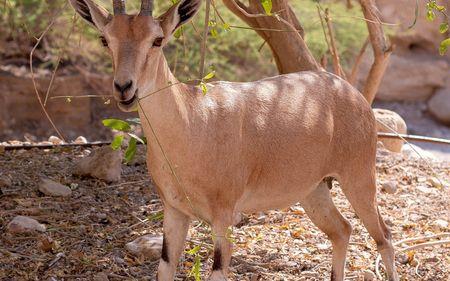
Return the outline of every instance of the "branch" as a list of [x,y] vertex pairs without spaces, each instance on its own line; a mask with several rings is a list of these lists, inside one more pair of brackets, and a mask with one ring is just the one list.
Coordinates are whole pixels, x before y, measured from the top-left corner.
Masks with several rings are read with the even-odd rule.
[[352,68],[352,70],[349,78],[348,81],[350,84],[355,85],[357,76],[361,62],[368,45],[369,45],[370,41],[369,38],[367,38],[364,43],[355,60],[355,62]]
[[360,2],[364,16],[367,20],[367,24],[369,35],[374,54],[374,61],[366,80],[363,91],[363,95],[371,105],[378,90],[388,64],[390,54],[392,53],[392,46],[387,44],[382,27],[382,24],[379,18],[379,12],[375,4],[374,0],[360,0]]

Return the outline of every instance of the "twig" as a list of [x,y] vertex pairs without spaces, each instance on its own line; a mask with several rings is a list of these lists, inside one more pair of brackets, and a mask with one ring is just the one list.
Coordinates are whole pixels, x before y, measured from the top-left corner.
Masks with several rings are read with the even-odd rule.
[[417,241],[428,240],[443,237],[450,236],[450,234],[449,232],[446,232],[442,233],[434,235],[420,237],[410,238],[398,241],[395,243],[394,244],[395,246],[400,245],[406,243],[415,242]]
[[69,32],[64,40],[64,47],[61,48],[58,55],[56,65],[52,73],[51,79],[50,80],[49,85],[47,89],[44,101],[44,106],[48,105],[47,104],[48,98],[50,94],[51,89],[53,85],[55,77],[56,77],[56,73],[59,67],[62,57],[63,52],[66,47],[67,47],[70,37],[74,31],[77,18],[74,14],[73,19],[72,26],[70,32]]
[[355,62],[352,68],[352,70],[349,78],[348,81],[350,84],[355,85],[356,81],[356,77],[359,70],[360,65],[364,56],[364,54],[370,42],[369,38],[367,38],[364,43],[355,60]]
[[401,252],[406,252],[422,248],[433,246],[441,245],[450,244],[450,240],[443,240],[439,241],[427,242],[418,244],[408,247],[400,249]]
[[[396,139],[400,139],[412,141],[427,142],[441,144],[445,144],[450,145],[450,140],[446,139],[430,137],[415,135],[400,134],[394,133],[388,133],[378,132],[378,138]],[[383,125],[387,126],[384,124],[383,124]]]
[[37,39],[37,41],[30,53],[29,59],[29,63],[32,81],[36,96],[41,107],[46,117],[58,135],[62,140],[65,140],[63,136],[54,123],[46,109],[38,91],[34,73],[33,66],[33,55],[35,51],[41,42],[44,37],[54,24],[56,20],[56,15],[58,15],[67,7],[68,3],[69,2],[66,2],[62,9],[61,9],[57,12],[53,18],[50,23],[43,32]]
[[333,63],[336,76],[337,75],[341,77],[346,80],[345,73],[342,69],[340,62],[339,54],[337,48],[332,24],[331,19],[329,12],[329,9],[327,8],[324,13],[325,13],[325,20],[327,25],[330,41],[330,45],[329,46],[330,52],[333,58]]
[[202,44],[201,53],[200,64],[199,79],[202,79],[204,76],[205,58],[206,56],[207,40],[209,32],[209,22],[210,14],[211,0],[207,0],[206,2],[205,21]]

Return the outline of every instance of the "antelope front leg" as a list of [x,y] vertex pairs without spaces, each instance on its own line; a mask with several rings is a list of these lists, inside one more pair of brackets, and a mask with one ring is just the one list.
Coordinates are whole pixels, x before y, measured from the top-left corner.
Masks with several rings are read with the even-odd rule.
[[209,281],[226,281],[227,279],[228,270],[231,258],[232,247],[232,243],[229,239],[227,232],[229,225],[225,225],[221,224],[215,225],[213,223],[212,227],[214,244],[214,252],[212,272],[209,278]]
[[164,234],[162,253],[158,269],[157,277],[157,281],[173,281],[180,256],[184,248],[184,244],[190,221],[188,217],[179,211],[169,206],[164,206],[164,213],[163,230]]

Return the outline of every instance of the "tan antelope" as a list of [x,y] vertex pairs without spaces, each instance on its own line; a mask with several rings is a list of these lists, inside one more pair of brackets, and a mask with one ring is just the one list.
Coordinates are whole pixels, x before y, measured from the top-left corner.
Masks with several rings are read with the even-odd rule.
[[344,193],[376,243],[385,265],[389,280],[398,281],[390,232],[377,210],[375,164],[377,138],[375,120],[370,106],[359,92],[347,82],[325,71],[292,73],[247,83],[215,82],[208,84],[209,91],[205,96],[198,87],[179,82],[171,73],[162,50],[175,30],[194,16],[200,7],[201,0],[181,0],[158,18],[152,16],[152,0],[142,0],[141,12],[136,15],[126,15],[124,0],[113,0],[114,16],[91,0],[70,0],[75,10],[101,33],[113,60],[114,72],[114,96],[123,111],[138,110],[148,142],[148,167],[164,205],[164,244],[156,278],[161,281],[173,280],[191,219],[201,218],[211,225],[214,239],[213,269],[209,280],[226,280],[231,257],[232,246],[227,236],[227,229],[234,224],[240,213],[287,207],[299,201],[313,222],[330,238],[333,248],[331,280],[343,280],[351,226],[334,205],[325,179],[331,177],[339,182]]

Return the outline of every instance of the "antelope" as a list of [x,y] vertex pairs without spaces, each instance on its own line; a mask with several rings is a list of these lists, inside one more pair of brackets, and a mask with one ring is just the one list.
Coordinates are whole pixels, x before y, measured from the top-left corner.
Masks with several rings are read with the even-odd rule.
[[164,206],[163,235],[163,249],[157,272],[157,281],[173,280],[191,220],[199,218],[211,224],[214,240],[213,265],[209,280],[227,280],[233,245],[227,235],[228,228],[237,222],[240,214],[287,207],[299,202],[309,217],[330,239],[333,247],[331,280],[344,280],[346,257],[352,227],[334,205],[326,179],[332,178],[338,181],[346,197],[376,243],[390,281],[398,281],[391,235],[378,210],[376,196],[376,171],[375,167],[377,136],[375,119],[371,108],[359,91],[342,79],[325,71],[308,71],[277,76],[253,82],[238,83],[221,81],[209,83],[206,96],[197,86],[179,82],[171,73],[162,50],[176,29],[190,20],[200,8],[202,0],[181,0],[157,18],[152,16],[152,0],[142,0],[140,13],[136,15],[126,15],[124,0],[113,0],[114,16],[91,0],[69,0],[80,16],[99,31],[112,58],[114,71],[113,93],[119,108],[124,111],[138,111],[147,140],[147,165]]

